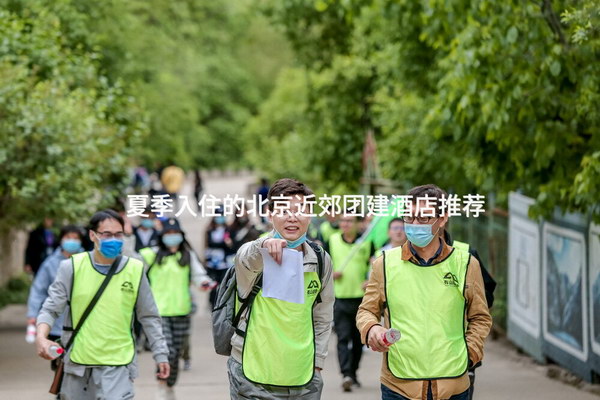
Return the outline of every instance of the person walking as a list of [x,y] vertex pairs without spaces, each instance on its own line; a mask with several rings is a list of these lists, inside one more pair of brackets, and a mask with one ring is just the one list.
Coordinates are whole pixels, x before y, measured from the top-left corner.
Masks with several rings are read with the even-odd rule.
[[[372,350],[384,353],[380,379],[382,400],[438,399],[467,400],[469,396],[469,385],[468,368],[482,360],[484,341],[493,323],[486,302],[481,272],[478,261],[467,252],[454,249],[443,240],[444,227],[448,219],[443,207],[436,208],[432,214],[427,213],[427,202],[419,198],[435,199],[438,204],[447,197],[446,193],[434,184],[414,187],[407,194],[416,200],[409,206],[410,214],[403,217],[408,241],[402,246],[385,251],[374,263],[367,289],[357,315],[357,323],[363,343],[367,344]],[[383,339],[388,329],[397,329],[400,333],[400,340],[391,345]]]
[[108,209],[95,213],[90,220],[90,238],[94,244],[94,251],[76,254],[61,262],[55,279],[48,292],[48,296],[37,318],[37,334],[36,343],[38,355],[45,359],[52,360],[51,346],[61,346],[47,337],[57,318],[64,312],[65,316],[61,343],[65,345],[64,376],[60,390],[60,399],[65,400],[89,400],[134,399],[133,381],[137,375],[136,355],[132,329],[134,314],[142,325],[147,336],[157,365],[158,377],[165,380],[169,375],[168,350],[162,331],[160,317],[147,279],[144,273],[143,262],[120,254],[123,245],[124,221],[117,212]]
[[164,222],[162,231],[159,237],[159,245],[155,247],[142,249],[140,253],[148,267],[146,272],[162,321],[162,331],[165,336],[169,350],[170,377],[159,379],[159,389],[157,399],[162,400],[175,400],[174,387],[178,379],[179,361],[182,355],[185,338],[190,335],[191,316],[193,305],[190,289],[192,285],[207,291],[213,282],[207,275],[198,258],[185,238],[179,223],[176,219],[171,218]]

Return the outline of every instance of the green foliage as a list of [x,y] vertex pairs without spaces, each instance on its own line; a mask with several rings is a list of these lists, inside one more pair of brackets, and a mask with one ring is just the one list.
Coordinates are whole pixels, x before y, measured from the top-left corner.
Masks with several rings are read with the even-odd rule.
[[122,186],[129,155],[145,130],[142,114],[133,99],[125,94],[119,82],[110,83],[99,72],[96,53],[80,48],[65,34],[70,24],[62,24],[65,17],[72,25],[83,17],[66,1],[57,1],[52,8],[38,2],[31,2],[29,8],[17,15],[0,7],[0,35],[3,39],[0,48],[0,172],[0,231],[41,220],[45,216],[74,219],[88,216],[91,210],[103,202],[111,201]]
[[0,186],[0,229],[17,228],[46,216],[71,220],[85,219],[98,207],[112,205],[115,197],[122,194],[129,166],[137,162],[152,167],[161,164],[175,163],[185,168],[239,166],[245,163],[242,153],[245,146],[241,133],[249,118],[256,112],[260,100],[271,91],[274,77],[291,56],[286,40],[276,33],[248,2],[125,0],[0,0]]
[[[265,13],[275,22],[283,26],[307,77],[305,90],[293,89],[297,82],[280,81],[269,102],[269,110],[294,108],[277,141],[285,146],[285,136],[300,135],[299,142],[312,141],[318,143],[306,157],[321,171],[323,186],[344,184],[355,189],[362,172],[361,152],[366,132],[371,129],[376,134],[384,177],[399,182],[403,186],[433,182],[458,192],[496,193],[501,204],[509,191],[518,190],[537,198],[536,214],[550,214],[556,206],[568,211],[591,212],[600,219],[598,204],[600,169],[600,69],[597,1],[559,1],[525,2],[410,0],[296,0],[287,2],[265,1]],[[292,90],[306,93],[306,103],[293,99],[287,105],[285,97],[276,98],[275,94]],[[267,127],[275,117],[262,109],[258,118]],[[263,149],[254,149],[250,159],[259,159],[267,154]],[[314,172],[298,168],[297,176],[305,173],[309,179]],[[269,154],[276,154],[277,148],[269,147]],[[289,170],[295,156],[289,155]]]
[[[263,19],[254,20],[252,8],[236,6],[236,2],[194,1],[190,0],[173,2],[161,0],[113,0],[109,2],[83,0],[77,2],[77,7],[89,17],[87,23],[94,39],[88,46],[98,46],[102,55],[102,67],[111,81],[120,79],[128,83],[134,96],[139,98],[148,114],[150,134],[144,144],[143,160],[150,165],[157,163],[176,163],[185,168],[239,166],[243,160],[242,153],[244,144],[240,139],[240,133],[249,118],[256,111],[262,93],[270,92],[273,76],[261,76],[265,71],[275,75],[285,59],[285,41],[272,35]],[[271,56],[263,72],[260,56],[272,51],[271,46],[281,49],[284,54]],[[248,57],[255,63],[249,64],[244,57]]]
[[26,304],[31,283],[31,279],[27,275],[23,274],[12,278],[7,282],[5,286],[0,288],[0,309],[9,304]]

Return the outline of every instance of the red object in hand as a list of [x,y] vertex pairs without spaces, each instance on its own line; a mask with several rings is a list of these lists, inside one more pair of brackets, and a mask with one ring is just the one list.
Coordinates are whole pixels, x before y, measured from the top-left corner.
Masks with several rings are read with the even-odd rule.
[[54,346],[50,346],[49,351],[49,355],[54,359],[58,357],[64,353],[64,349],[61,347],[56,346],[52,345]]
[[401,335],[399,331],[395,329],[388,329],[382,336],[382,340],[386,346],[390,346],[395,343],[400,339]]

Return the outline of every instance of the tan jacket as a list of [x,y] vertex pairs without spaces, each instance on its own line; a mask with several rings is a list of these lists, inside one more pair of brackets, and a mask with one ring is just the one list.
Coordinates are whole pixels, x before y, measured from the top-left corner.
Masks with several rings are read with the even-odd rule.
[[[482,360],[484,340],[488,335],[492,325],[492,319],[487,305],[479,262],[471,256],[466,278],[465,288],[467,327],[466,338],[469,357],[474,365]],[[363,343],[367,344],[367,335],[372,326],[381,324],[382,310],[384,318],[384,327],[389,327],[389,317],[387,309],[383,310],[383,305],[386,300],[385,295],[383,264],[383,257],[379,257],[373,263],[373,267],[364,298],[359,308],[357,316],[357,326],[361,334]],[[381,383],[396,392],[412,400],[425,400],[427,396],[429,381],[418,381],[404,380],[394,377],[387,367],[387,354],[384,354],[381,372]],[[460,378],[432,380],[431,385],[433,400],[447,399],[468,389],[469,385],[469,376],[465,373]],[[402,260],[417,262],[413,257],[408,242],[402,247]],[[435,263],[441,262],[449,255],[453,248],[445,243],[443,248]]]
[[[333,319],[333,310],[334,298],[331,257],[326,252],[323,261],[323,272],[321,296],[321,302],[315,305],[313,311],[313,323],[315,335],[315,367],[323,368],[328,351],[328,343],[331,332],[331,326]],[[243,245],[236,254],[235,263],[238,292],[241,298],[245,298],[250,292],[259,274],[263,269],[263,263],[260,249],[265,240],[271,237],[263,237]],[[318,264],[317,257],[314,251],[308,244],[304,242],[303,247],[304,256],[303,261],[305,272],[318,272]],[[240,363],[242,359],[242,352],[244,339],[235,333],[232,339],[232,357]],[[239,327],[245,332],[247,312],[241,317]]]

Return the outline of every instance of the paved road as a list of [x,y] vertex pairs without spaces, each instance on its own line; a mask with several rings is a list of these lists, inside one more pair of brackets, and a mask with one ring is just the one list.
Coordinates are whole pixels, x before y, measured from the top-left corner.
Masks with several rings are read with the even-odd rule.
[[[479,370],[478,377],[476,398],[486,400],[514,400],[518,399],[563,400],[598,400],[598,397],[545,377],[544,369],[516,355],[514,351],[497,342],[490,342],[487,346],[486,361],[484,367]],[[35,356],[33,346],[24,342],[24,330],[0,330],[0,347],[2,356],[0,360],[0,400],[34,400],[53,399],[46,393],[52,377],[48,364]],[[224,400],[228,398],[228,389],[225,357],[216,355],[212,349],[212,341],[209,325],[209,315],[207,307],[201,307],[194,318],[194,328],[192,350],[192,371],[182,372],[176,390],[178,400]],[[359,373],[363,387],[350,394],[340,393],[341,378],[337,372],[334,336],[330,343],[330,353],[323,373],[325,382],[324,400],[378,399],[380,355],[366,349]],[[153,378],[154,365],[150,353],[143,353],[139,358],[140,376],[136,381],[136,399],[153,400],[156,383]],[[11,307],[12,319],[20,313],[24,313],[24,307]],[[198,299],[200,304],[207,305],[207,298],[203,293]]]
[[[488,342],[486,350],[485,366],[478,371],[476,398],[484,400],[519,400],[523,399],[558,400],[598,400],[598,397],[545,377],[545,369],[518,355],[511,349],[498,342]],[[40,400],[53,398],[47,392],[52,376],[47,362],[36,357],[33,346],[24,342],[24,328],[10,329],[24,320],[25,308],[21,306],[11,306],[0,313],[0,400]],[[198,295],[199,310],[194,317],[192,344],[192,371],[182,372],[176,391],[178,400],[224,400],[228,398],[228,385],[226,369],[226,358],[215,354],[213,350],[206,293]],[[329,356],[323,373],[325,384],[323,400],[380,399],[378,381],[381,355],[365,350],[359,374],[363,387],[350,394],[340,392],[341,381],[336,364],[335,337],[331,338]],[[136,381],[136,399],[153,400],[157,382],[153,379],[154,367],[150,354],[144,353],[139,358],[140,376]],[[206,192],[221,196],[228,192],[246,194],[248,184],[253,183],[253,177],[230,177],[232,178],[205,181]],[[201,251],[206,220],[187,217],[181,221],[194,247]],[[189,186],[184,191],[189,194]]]

